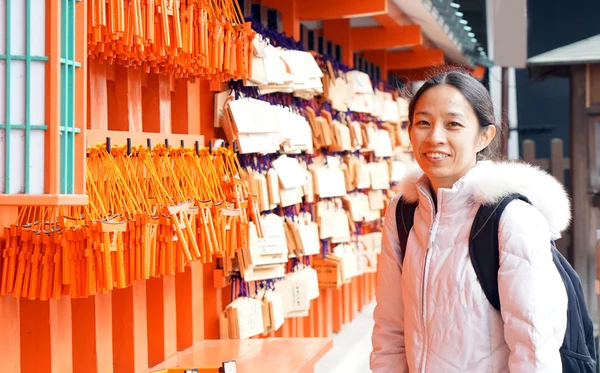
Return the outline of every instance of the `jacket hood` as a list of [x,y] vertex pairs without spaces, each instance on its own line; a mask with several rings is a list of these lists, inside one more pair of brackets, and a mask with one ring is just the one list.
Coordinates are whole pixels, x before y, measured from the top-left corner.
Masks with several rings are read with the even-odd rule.
[[[500,162],[482,161],[462,178],[472,187],[474,202],[482,204],[494,204],[511,194],[521,194],[528,198],[533,206],[547,219],[551,232],[560,234],[568,227],[571,219],[571,209],[570,200],[563,186],[551,175],[535,166],[519,162]],[[405,201],[413,203],[418,200],[418,182],[427,180],[421,169],[417,168],[407,173],[397,188]]]

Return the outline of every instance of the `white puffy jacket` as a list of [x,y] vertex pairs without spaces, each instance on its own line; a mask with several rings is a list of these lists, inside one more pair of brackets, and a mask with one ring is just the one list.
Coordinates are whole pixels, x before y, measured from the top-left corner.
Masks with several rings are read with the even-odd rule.
[[[560,348],[566,329],[567,295],[560,276],[552,260],[550,239],[556,239],[570,222],[570,204],[563,187],[552,177],[539,169],[516,163],[495,163],[482,161],[449,189],[440,189],[437,194],[437,210],[434,206],[427,178],[416,172],[406,177],[400,188],[401,193],[392,199],[385,217],[374,317],[375,325],[372,337],[371,369],[375,373],[445,373],[456,372],[493,373],[508,372],[512,373],[561,372]],[[498,283],[502,312],[495,310],[484,295],[469,257],[468,240],[473,219],[481,203],[494,202],[511,193],[519,193],[529,198],[533,205],[516,199],[507,206],[500,220],[499,231],[500,265]],[[408,201],[418,201],[413,228],[409,235],[404,263],[400,261],[400,250],[395,215],[396,205],[401,194]]]

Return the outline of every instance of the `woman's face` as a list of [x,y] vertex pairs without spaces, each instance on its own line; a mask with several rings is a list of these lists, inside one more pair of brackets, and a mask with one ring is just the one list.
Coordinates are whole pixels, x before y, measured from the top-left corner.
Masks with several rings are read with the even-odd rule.
[[458,89],[449,85],[442,84],[431,88],[424,92],[415,105],[414,115],[410,129],[410,136],[415,158],[420,167],[428,177],[435,191],[439,188],[451,188],[454,183],[468,172],[476,163],[477,153],[485,148],[491,141],[495,134],[495,126],[489,126],[485,131],[481,131],[477,117],[471,105]]

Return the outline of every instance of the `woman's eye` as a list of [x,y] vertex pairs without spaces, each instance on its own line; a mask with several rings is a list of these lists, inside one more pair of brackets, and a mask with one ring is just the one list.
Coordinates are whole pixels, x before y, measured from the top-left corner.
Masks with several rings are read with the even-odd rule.
[[448,126],[453,128],[462,127],[462,125],[460,123],[456,122],[451,122],[447,124],[449,125]]
[[419,121],[417,121],[417,125],[422,126],[427,126],[430,124],[427,121],[423,120]]

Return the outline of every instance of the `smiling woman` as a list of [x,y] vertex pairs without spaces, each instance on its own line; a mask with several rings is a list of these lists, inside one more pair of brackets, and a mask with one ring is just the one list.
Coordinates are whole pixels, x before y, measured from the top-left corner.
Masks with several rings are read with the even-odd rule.
[[[390,201],[384,222],[372,340],[371,368],[374,373],[443,372],[478,372],[501,373],[562,372],[563,363],[567,371],[587,372],[592,370],[568,370],[581,362],[570,361],[561,343],[581,334],[593,336],[591,319],[583,307],[575,309],[576,294],[567,291],[552,257],[559,251],[553,251],[550,244],[570,223],[569,199],[559,182],[543,171],[524,164],[491,161],[495,156],[497,132],[490,95],[481,83],[466,73],[453,71],[431,78],[417,92],[409,106],[409,134],[415,158],[421,170],[406,176],[399,186],[400,193]],[[475,235],[489,251],[478,255],[490,263],[491,268],[479,266],[473,254],[482,252],[471,247]],[[576,348],[592,369],[593,339]],[[572,329],[567,329],[567,306],[571,314],[584,321]],[[493,216],[482,215],[482,211],[492,211]]]
[[494,111],[488,91],[469,74],[455,71],[436,76],[425,83],[416,94],[409,107],[410,126],[409,131],[416,161],[424,172],[429,175],[434,192],[440,187],[450,187],[470,169],[475,166],[478,159],[498,158],[495,153],[497,146],[493,143],[497,132],[494,122]]

